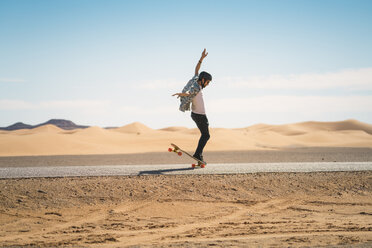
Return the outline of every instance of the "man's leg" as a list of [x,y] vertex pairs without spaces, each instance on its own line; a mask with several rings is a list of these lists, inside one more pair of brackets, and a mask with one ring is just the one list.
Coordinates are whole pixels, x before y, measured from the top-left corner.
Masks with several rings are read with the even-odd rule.
[[197,126],[201,133],[201,136],[199,140],[197,148],[195,152],[194,157],[198,158],[198,159],[202,160],[203,157],[202,156],[203,150],[206,144],[210,137],[209,130],[209,124],[206,115],[203,115],[192,113],[191,116],[193,120],[194,120]]

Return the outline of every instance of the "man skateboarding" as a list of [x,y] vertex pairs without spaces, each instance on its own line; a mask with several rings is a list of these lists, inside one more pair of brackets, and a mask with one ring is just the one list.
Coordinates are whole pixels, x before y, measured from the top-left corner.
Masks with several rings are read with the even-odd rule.
[[203,60],[208,54],[205,48],[202,53],[201,57],[197,64],[195,69],[195,73],[193,77],[186,85],[183,89],[181,93],[172,94],[178,98],[180,98],[180,105],[179,110],[183,112],[190,110],[190,103],[191,105],[191,118],[193,119],[201,133],[197,148],[193,156],[199,160],[205,162],[203,158],[203,150],[206,144],[210,137],[209,130],[208,126],[209,126],[208,120],[206,114],[203,97],[203,89],[212,81],[212,77],[208,72],[202,71],[199,75],[199,70]]

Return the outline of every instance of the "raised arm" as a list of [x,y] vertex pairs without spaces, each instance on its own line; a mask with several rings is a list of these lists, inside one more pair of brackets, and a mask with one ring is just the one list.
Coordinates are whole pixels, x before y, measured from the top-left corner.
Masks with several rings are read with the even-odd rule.
[[196,66],[195,71],[195,76],[200,74],[199,73],[199,72],[201,64],[203,60],[208,54],[206,51],[206,49],[204,49],[202,53],[201,57]]

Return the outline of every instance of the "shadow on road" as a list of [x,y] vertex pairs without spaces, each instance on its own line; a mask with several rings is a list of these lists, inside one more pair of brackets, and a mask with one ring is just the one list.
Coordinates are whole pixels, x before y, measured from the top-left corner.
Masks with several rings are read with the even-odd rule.
[[181,171],[185,171],[194,170],[194,168],[192,168],[188,167],[188,168],[170,169],[154,170],[144,171],[140,171],[138,175],[152,175],[157,174],[162,175],[163,173],[172,172]]

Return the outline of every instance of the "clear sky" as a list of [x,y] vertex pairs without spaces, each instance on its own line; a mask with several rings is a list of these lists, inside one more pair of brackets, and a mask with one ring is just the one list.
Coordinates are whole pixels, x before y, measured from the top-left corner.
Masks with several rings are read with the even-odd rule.
[[211,127],[244,127],[258,123],[278,124],[306,121],[338,121],[352,118],[372,124],[372,0],[294,0],[224,1],[212,0],[186,1],[142,0],[131,1],[95,0],[0,0],[0,126],[7,126],[19,121],[34,125],[54,118],[68,119],[80,124],[102,126],[120,126],[137,121],[141,122],[153,128],[180,126],[195,127],[189,112],[183,113],[178,110],[179,101],[170,95],[180,91],[193,75],[195,66],[204,47],[209,53],[201,68],[213,75],[213,81],[204,91],[206,110]]

